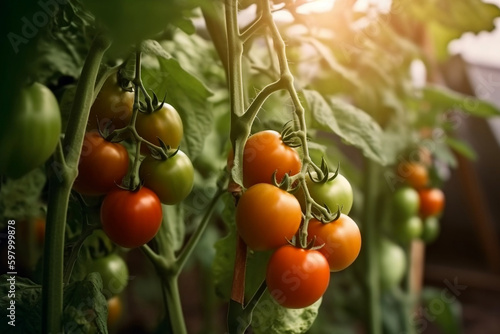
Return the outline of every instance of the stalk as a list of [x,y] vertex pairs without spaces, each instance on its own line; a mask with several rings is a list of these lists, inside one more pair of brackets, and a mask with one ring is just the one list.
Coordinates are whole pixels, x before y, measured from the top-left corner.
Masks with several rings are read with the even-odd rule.
[[77,175],[77,168],[82,146],[85,129],[94,95],[94,88],[100,64],[104,54],[110,45],[109,41],[99,35],[93,42],[83,68],[76,92],[63,145],[59,145],[56,151],[49,180],[49,196],[47,218],[46,235],[50,237],[50,242],[46,242],[44,248],[44,260],[42,294],[42,333],[61,333],[63,308],[63,284],[64,238],[67,212],[71,187]]

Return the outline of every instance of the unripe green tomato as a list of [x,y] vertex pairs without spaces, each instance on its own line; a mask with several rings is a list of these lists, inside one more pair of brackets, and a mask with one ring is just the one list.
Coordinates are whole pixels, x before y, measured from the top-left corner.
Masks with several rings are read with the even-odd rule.
[[439,235],[441,227],[439,221],[440,220],[436,217],[432,216],[426,218],[423,223],[423,230],[421,238],[424,242],[429,243],[430,243],[436,240]]
[[163,204],[173,205],[178,203],[185,199],[191,191],[194,183],[194,168],[188,156],[179,149],[175,155],[164,160],[158,160],[149,155],[144,160],[141,164],[139,172],[140,177],[144,181],[144,185],[156,193]]
[[389,289],[399,284],[405,275],[407,264],[405,252],[399,245],[386,238],[382,238],[379,243],[378,266],[380,277],[380,281],[382,289]]
[[397,220],[402,221],[406,220],[418,214],[420,204],[420,200],[418,192],[414,189],[405,185],[404,187],[398,188],[394,193],[392,200],[392,216],[393,220]]
[[110,255],[93,260],[87,268],[87,273],[97,272],[101,275],[103,286],[103,293],[108,299],[121,293],[127,285],[129,273],[127,265],[124,259],[119,255],[112,253]]
[[[336,212],[340,206],[341,208],[341,212],[347,215],[351,210],[353,202],[353,193],[352,188],[348,180],[344,176],[339,173],[334,179],[325,183],[314,183],[308,174],[306,178],[306,183],[312,198],[320,205],[327,205],[331,212]],[[302,209],[304,212],[306,207],[304,194],[302,189],[299,189],[295,194],[296,198],[298,199]],[[317,173],[311,173],[313,178],[317,177]],[[334,173],[329,173],[330,177],[334,175]]]
[[0,174],[14,178],[18,178],[26,174],[32,170],[42,165],[53,153],[59,140],[61,132],[61,117],[58,103],[52,92],[45,86],[39,83],[35,83],[22,89],[16,100],[15,109],[6,111],[13,114],[10,118],[8,124],[0,124]]
[[423,223],[421,218],[417,216],[414,216],[400,222],[396,222],[395,230],[395,234],[398,240],[403,243],[407,243],[417,238],[421,237],[423,230]]

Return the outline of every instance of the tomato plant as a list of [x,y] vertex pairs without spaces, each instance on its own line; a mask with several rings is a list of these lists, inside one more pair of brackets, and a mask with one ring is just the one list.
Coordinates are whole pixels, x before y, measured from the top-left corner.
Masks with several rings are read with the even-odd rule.
[[311,305],[321,298],[325,292],[329,284],[330,278],[330,270],[327,259],[319,252],[315,250],[309,250],[295,247],[290,245],[279,247],[272,255],[267,266],[266,277],[266,283],[271,295],[280,305],[290,308],[303,308]]
[[423,224],[422,219],[418,216],[413,216],[406,219],[395,222],[394,227],[394,232],[398,240],[404,243],[409,242],[422,236],[423,230]]
[[39,83],[34,83],[23,88],[15,99],[12,112],[13,115],[8,124],[2,124],[0,130],[0,175],[5,175],[14,178],[19,178],[44,163],[53,153],[59,140],[61,132],[61,117],[58,103],[53,93],[45,86]]
[[423,188],[427,186],[429,182],[429,177],[427,168],[424,164],[416,162],[404,162],[399,164],[397,170],[398,175],[404,179],[407,184],[414,188],[419,189]]
[[241,196],[236,209],[236,222],[238,233],[249,247],[254,250],[258,251],[274,249],[286,244],[287,240],[291,240],[299,228],[302,217],[300,205],[295,197],[282,189],[266,183],[260,183],[251,187]]
[[126,149],[122,144],[109,142],[102,137],[98,131],[87,132],[84,139],[78,167],[78,175],[72,187],[80,193],[86,195],[101,195],[106,193],[117,187],[127,173],[129,165],[129,157]]
[[100,211],[100,216],[103,229],[107,236],[114,242],[122,247],[133,248],[143,245],[153,239],[160,227],[162,220],[162,210],[161,203],[157,195],[151,190],[145,187],[142,187],[135,191],[130,191],[121,189],[113,191],[107,194],[102,203]]
[[[158,109],[151,112],[140,112],[137,117],[136,125],[136,129],[139,135],[153,144],[160,146],[159,139],[160,139],[168,146],[175,149],[179,147],[183,134],[183,125],[182,120],[177,111],[174,107],[167,103],[163,103],[163,105]],[[144,153],[149,152],[145,146],[142,150]]]
[[103,288],[103,292],[108,299],[110,299],[123,291],[127,285],[129,277],[128,267],[124,259],[116,253],[113,253],[106,256],[99,258],[93,260],[86,268],[88,273],[94,272],[98,272],[101,276]]
[[419,190],[420,204],[419,213],[420,211],[421,216],[425,218],[430,216],[439,215],[443,210],[445,202],[445,197],[443,192],[438,188],[429,188],[427,189],[423,189]]
[[431,243],[436,240],[439,235],[440,231],[440,225],[439,220],[438,218],[434,216],[430,216],[430,217],[425,218],[423,222],[423,229],[421,237],[422,240],[427,243]]
[[124,128],[130,121],[132,114],[134,99],[134,94],[132,89],[123,89],[118,83],[118,73],[114,74],[110,75],[99,92],[90,110],[89,120],[87,126],[88,130],[103,129],[108,126],[110,131],[111,130]]
[[[317,173],[312,173],[306,177],[306,183],[311,196],[318,205],[326,205],[330,211],[335,212],[340,208],[342,213],[347,215],[351,210],[353,202],[353,193],[352,188],[348,180],[344,176],[339,173],[335,178],[332,178],[335,173],[330,173],[330,179],[323,183],[314,181],[317,177]],[[305,199],[303,191],[300,189],[296,192],[296,196],[299,200],[303,211],[305,210]]]
[[248,188],[257,183],[272,183],[273,179],[273,175],[276,171],[276,181],[281,182],[285,174],[292,176],[300,172],[301,166],[301,161],[299,155],[295,149],[287,145],[283,141],[280,134],[273,130],[266,130],[254,134],[247,139],[244,149],[243,162],[243,185]]
[[311,241],[315,238],[315,246],[324,245],[317,250],[323,254],[328,261],[331,271],[339,271],[344,269],[352,264],[359,254],[361,247],[361,236],[360,231],[356,223],[348,215],[343,214],[336,220],[325,224],[315,219],[310,220],[308,226],[308,240]]
[[142,161],[139,173],[144,182],[144,185],[155,192],[158,196],[161,202],[165,204],[177,204],[187,197],[193,188],[194,178],[194,169],[190,160],[184,152],[179,150],[173,155],[163,160],[149,155]]

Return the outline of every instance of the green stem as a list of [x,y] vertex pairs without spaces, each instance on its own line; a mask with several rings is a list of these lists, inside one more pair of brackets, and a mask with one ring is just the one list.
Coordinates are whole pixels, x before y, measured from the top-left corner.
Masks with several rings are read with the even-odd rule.
[[168,314],[173,334],[186,334],[187,332],[182,307],[178,286],[178,275],[170,275],[163,278],[162,282],[162,286],[165,302],[166,300],[167,306]]
[[382,328],[380,304],[380,288],[379,275],[377,263],[378,247],[377,243],[379,227],[377,225],[377,212],[376,208],[378,189],[378,182],[380,178],[379,169],[377,164],[369,159],[365,159],[365,177],[363,193],[364,193],[364,204],[362,220],[363,244],[362,250],[364,261],[366,276],[366,284],[368,304],[368,322],[369,328],[368,332],[371,334],[378,334],[382,333]]
[[[414,297],[412,289],[412,261],[413,258],[412,253],[412,242],[409,242],[405,248],[407,267],[406,277],[404,289],[404,303],[405,319],[412,319],[413,314],[414,310],[414,302],[413,304]],[[409,334],[415,334],[415,327],[413,326],[411,321],[403,321],[404,333]]]
[[50,242],[45,242],[44,251],[43,285],[42,292],[42,333],[61,333],[63,306],[63,280],[64,238],[67,212],[71,188],[77,174],[77,167],[82,146],[85,128],[94,94],[94,86],[101,61],[105,52],[110,45],[109,41],[98,35],[93,42],[83,68],[81,76],[77,86],[76,93],[71,112],[63,145],[58,148],[54,157],[52,174],[49,180],[49,195],[47,217],[46,235],[50,236]]

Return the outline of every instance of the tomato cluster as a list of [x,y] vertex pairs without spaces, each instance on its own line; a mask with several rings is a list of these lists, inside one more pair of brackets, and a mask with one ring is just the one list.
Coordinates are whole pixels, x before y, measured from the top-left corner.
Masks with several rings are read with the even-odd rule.
[[[243,156],[243,185],[247,188],[239,199],[236,211],[236,224],[238,233],[247,246],[254,251],[274,251],[267,266],[266,282],[271,295],[280,305],[290,308],[301,308],[309,306],[320,299],[328,287],[331,272],[346,269],[357,257],[361,247],[361,236],[358,226],[347,214],[351,210],[353,200],[352,189],[346,178],[337,173],[326,173],[327,177],[323,181],[317,180],[318,176],[314,173],[309,174],[305,183],[311,197],[317,205],[340,210],[339,215],[333,222],[324,223],[314,218],[308,222],[307,235],[307,247],[302,247],[298,241],[306,207],[306,199],[303,189],[299,188],[293,195],[275,184],[286,185],[285,176],[293,176],[301,172],[302,163],[298,151],[287,145],[278,132],[268,130],[259,132],[249,137],[244,147]],[[231,155],[228,160],[228,164],[232,163]]]
[[[78,167],[78,175],[72,188],[85,196],[104,196],[100,210],[100,217],[103,229],[111,240],[122,247],[132,248],[141,246],[153,239],[160,227],[163,219],[162,204],[174,205],[178,203],[188,196],[192,189],[194,180],[194,168],[189,158],[178,149],[183,133],[182,121],[175,108],[166,103],[160,104],[156,109],[145,111],[139,110],[134,125],[129,124],[133,114],[134,95],[131,89],[121,87],[118,83],[117,75],[112,75],[105,83],[91,109],[89,121],[84,139]],[[141,146],[140,154],[133,158],[141,161],[139,169],[131,168],[129,153],[125,144],[113,142],[113,138],[126,138],[134,144]],[[142,185],[134,184],[138,172]],[[129,131],[127,136],[122,134],[133,126],[136,131]],[[114,136],[113,130],[122,131],[121,135]]]
[[399,165],[397,170],[398,175],[402,177],[406,184],[395,191],[392,201],[392,219],[395,223],[394,228],[394,235],[403,243],[419,238],[427,242],[435,240],[439,233],[439,225],[438,217],[443,211],[445,199],[443,192],[438,188],[430,186],[429,177],[427,166],[422,163],[416,162],[404,162]]

